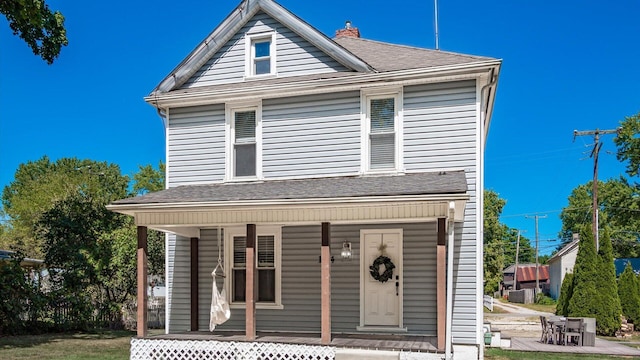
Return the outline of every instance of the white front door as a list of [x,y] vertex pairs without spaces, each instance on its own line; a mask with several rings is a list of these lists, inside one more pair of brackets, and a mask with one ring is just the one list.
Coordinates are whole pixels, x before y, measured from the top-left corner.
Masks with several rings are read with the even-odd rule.
[[[375,230],[361,230],[361,305],[361,326],[402,327],[402,321],[402,229],[377,229]],[[392,276],[388,281],[382,282],[373,277],[370,272],[374,261],[381,255],[388,257],[395,266]],[[385,270],[385,265],[380,265],[377,273],[382,274]]]

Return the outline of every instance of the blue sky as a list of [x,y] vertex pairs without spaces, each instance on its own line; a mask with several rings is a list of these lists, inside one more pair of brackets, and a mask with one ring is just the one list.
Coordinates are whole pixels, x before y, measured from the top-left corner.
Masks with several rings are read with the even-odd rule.
[[[613,129],[625,117],[640,112],[640,0],[601,1],[486,1],[439,0],[440,46],[442,50],[501,58],[503,62],[494,114],[487,143],[485,187],[496,191],[508,201],[501,220],[508,225],[526,231],[525,237],[534,238],[534,221],[523,215],[536,213],[549,216],[539,222],[541,253],[548,253],[557,246],[556,236],[561,226],[558,215],[572,189],[592,178],[592,161],[587,157],[592,138],[580,137],[573,143],[573,130]],[[139,165],[155,164],[164,159],[164,131],[156,111],[142,100],[237,4],[237,0],[133,1],[50,1],[49,6],[65,14],[69,41],[54,65],[50,66],[34,55],[18,37],[12,35],[4,18],[0,19],[0,187],[9,184],[19,164],[47,155],[51,158],[77,157],[119,164],[124,174],[134,174]],[[361,1],[325,0],[321,2],[281,0],[281,4],[330,37],[350,19],[365,38],[434,49],[433,1],[411,1],[400,3],[376,0]],[[600,179],[617,177],[625,167],[614,158],[613,136],[604,136],[600,164]]]

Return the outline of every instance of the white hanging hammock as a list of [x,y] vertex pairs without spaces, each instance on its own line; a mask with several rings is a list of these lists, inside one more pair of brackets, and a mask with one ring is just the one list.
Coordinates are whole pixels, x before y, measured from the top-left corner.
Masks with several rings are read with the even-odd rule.
[[[216,280],[217,277],[225,278],[221,257],[221,251],[220,228],[218,228],[218,248],[219,254],[218,259],[218,263],[211,274],[213,278],[212,291],[212,297],[210,313],[210,319],[209,330],[214,331],[215,327],[227,321],[230,317],[230,310],[228,302],[226,299],[226,293],[224,287],[224,279],[221,293],[218,290]],[[222,274],[216,274],[219,269],[221,270]]]

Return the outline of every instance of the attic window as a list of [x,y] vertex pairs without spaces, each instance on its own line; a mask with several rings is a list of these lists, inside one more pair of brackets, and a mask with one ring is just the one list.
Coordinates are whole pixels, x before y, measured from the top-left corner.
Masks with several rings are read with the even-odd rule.
[[275,66],[276,62],[275,55],[275,33],[271,33],[269,34],[247,35],[246,64],[246,69],[245,74],[247,77],[271,75],[276,75]]

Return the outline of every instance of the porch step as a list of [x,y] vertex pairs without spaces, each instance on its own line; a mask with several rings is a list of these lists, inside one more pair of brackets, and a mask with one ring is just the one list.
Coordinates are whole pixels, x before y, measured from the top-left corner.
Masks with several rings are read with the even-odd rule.
[[400,357],[400,353],[393,351],[374,350],[358,349],[336,349],[335,360],[398,360]]

